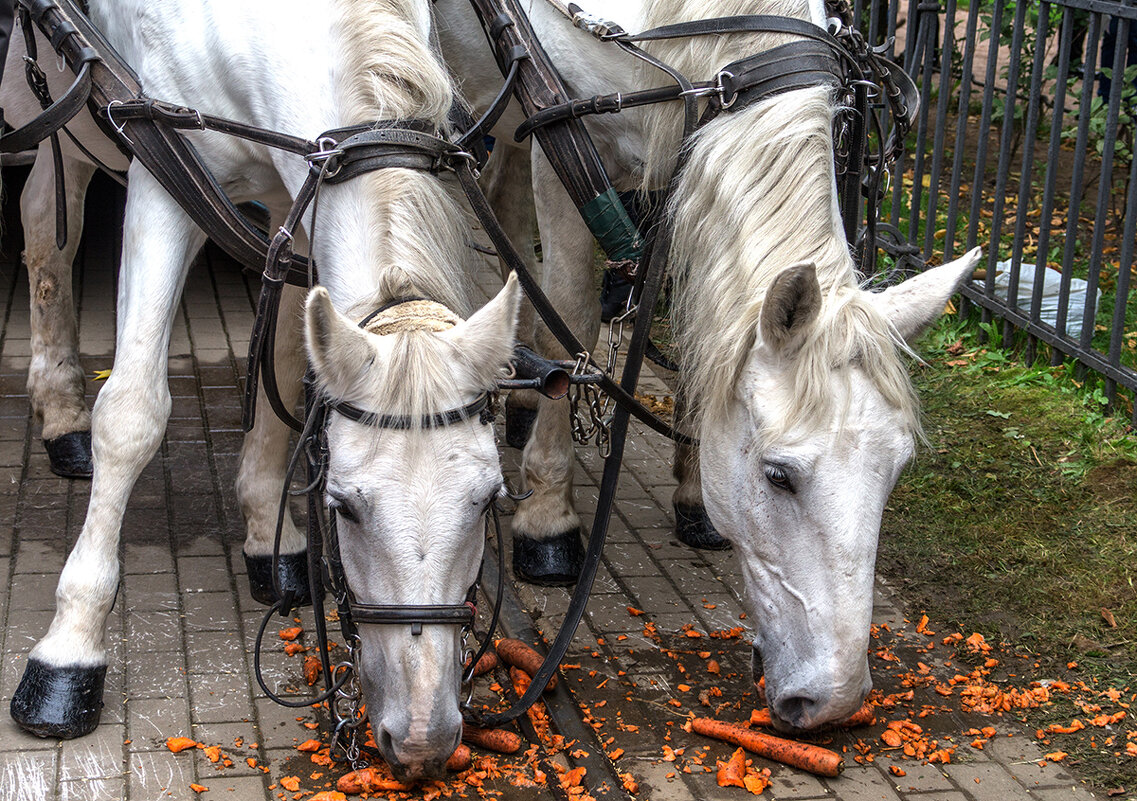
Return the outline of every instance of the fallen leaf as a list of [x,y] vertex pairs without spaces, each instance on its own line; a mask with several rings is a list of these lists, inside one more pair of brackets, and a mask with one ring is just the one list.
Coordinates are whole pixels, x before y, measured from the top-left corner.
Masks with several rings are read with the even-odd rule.
[[1112,612],[1107,608],[1102,607],[1100,611],[1103,619],[1111,629],[1117,627],[1116,621]]

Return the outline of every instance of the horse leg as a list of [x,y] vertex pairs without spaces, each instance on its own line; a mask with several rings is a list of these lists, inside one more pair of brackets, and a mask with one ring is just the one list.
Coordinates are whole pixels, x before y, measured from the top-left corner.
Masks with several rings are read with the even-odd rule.
[[137,478],[159,446],[171,408],[168,374],[168,347],[174,315],[190,261],[205,238],[149,173],[136,164],[130,171],[130,190],[125,214],[124,245],[118,292],[118,328],[113,372],[96,400],[92,421],[93,481],[84,527],[63,568],[56,592],[56,613],[46,635],[33,647],[10,707],[12,717],[23,728],[39,736],[69,738],[87,734],[98,725],[106,667],[105,623],[115,598],[119,575],[118,544],[124,508]]
[[[482,179],[486,196],[510,240],[517,247],[529,270],[535,275],[539,274],[532,242],[536,224],[529,153],[522,149],[499,144]],[[509,446],[524,449],[537,415],[538,393],[531,390],[513,390],[507,396],[505,438]],[[534,309],[527,299],[522,301],[517,330],[519,343],[532,347],[534,343]],[[503,261],[500,266],[505,280],[507,269]]]
[[[522,473],[525,487],[534,493],[519,505],[513,521],[513,570],[519,579],[539,585],[565,585],[574,583],[582,568],[584,553],[580,520],[572,507],[574,459],[567,399],[555,400],[540,397],[534,430],[523,452]],[[599,306],[593,287],[593,238],[539,147],[533,149],[533,186],[544,257],[543,284],[549,299],[587,348],[596,342],[599,329]],[[548,357],[564,358],[565,352],[544,326],[536,326],[536,338],[542,352]]]
[[[277,417],[269,403],[262,382],[258,394],[254,428],[246,435],[242,446],[236,483],[236,490],[246,527],[244,555],[252,597],[260,603],[271,604],[278,600],[273,581],[272,564],[276,525],[290,452],[289,447],[289,427]],[[301,324],[304,292],[297,287],[285,286],[281,298],[274,348],[275,369],[279,394],[286,407],[295,408],[305,367]],[[297,528],[287,507],[284,511],[277,576],[281,593],[292,592],[295,603],[311,604],[311,594],[308,582],[306,540]]]
[[678,540],[691,547],[707,550],[725,550],[731,547],[731,542],[720,535],[707,515],[702,494],[698,444],[676,443],[672,473],[679,483],[673,494],[673,506],[675,517],[675,533]]
[[34,415],[42,424],[42,436],[53,473],[68,478],[89,478],[92,473],[90,419],[84,396],[84,374],[78,358],[78,331],[72,293],[72,267],[83,226],[83,200],[95,168],[84,161],[66,160],[65,179],[67,218],[67,243],[62,251],[56,247],[54,168],[50,148],[45,140],[39,148],[34,165],[21,196],[21,213],[25,236],[25,255],[30,291],[31,356],[27,386]]

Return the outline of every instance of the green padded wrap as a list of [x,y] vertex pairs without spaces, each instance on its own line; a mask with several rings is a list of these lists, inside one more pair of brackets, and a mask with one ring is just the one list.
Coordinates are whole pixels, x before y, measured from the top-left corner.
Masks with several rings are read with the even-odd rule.
[[617,261],[630,259],[638,261],[643,245],[638,230],[620,200],[614,188],[610,188],[602,194],[597,196],[580,208],[580,212],[589,229],[598,241],[610,260]]

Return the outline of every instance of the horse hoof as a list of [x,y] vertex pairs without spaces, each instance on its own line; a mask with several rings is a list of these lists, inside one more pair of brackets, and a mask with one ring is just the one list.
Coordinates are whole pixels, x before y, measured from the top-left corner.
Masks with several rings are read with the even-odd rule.
[[56,475],[67,478],[90,479],[93,473],[91,442],[91,432],[87,430],[66,433],[54,439],[42,441],[49,458],[51,471]]
[[719,535],[706,513],[705,508],[700,505],[674,504],[676,522],[675,533],[680,542],[697,549],[710,550],[726,550],[732,547],[730,541]]
[[535,422],[537,414],[536,409],[517,405],[510,406],[507,402],[505,417],[506,422],[505,429],[505,435],[506,443],[511,447],[518,449],[523,449],[527,442]]
[[547,538],[537,539],[513,532],[513,572],[518,579],[527,583],[540,586],[568,586],[576,582],[583,568],[584,558],[584,548],[582,538],[582,530],[578,527],[562,534]]
[[29,658],[22,678],[10,702],[10,715],[21,728],[39,737],[71,739],[88,734],[97,727],[102,709],[106,666],[88,667],[53,667],[34,658]]
[[[280,554],[278,560],[278,575],[281,591],[287,593],[290,589],[293,593],[293,606],[311,605],[312,595],[308,580],[308,559],[306,550],[293,554]],[[252,556],[244,554],[251,594],[254,600],[265,605],[271,605],[279,601],[272,578],[272,555]]]

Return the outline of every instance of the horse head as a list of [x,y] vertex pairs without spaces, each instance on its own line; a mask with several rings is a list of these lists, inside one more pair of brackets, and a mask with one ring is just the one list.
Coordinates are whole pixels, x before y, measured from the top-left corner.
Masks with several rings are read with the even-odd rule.
[[769,288],[732,399],[725,403],[715,424],[703,426],[703,494],[709,516],[738,552],[755,638],[755,681],[764,669],[766,695],[775,725],[785,730],[810,729],[848,717],[860,706],[872,686],[867,658],[877,538],[885,503],[903,467],[913,456],[918,427],[908,381],[896,361],[889,336],[871,336],[874,330],[909,339],[934,320],[978,259],[978,249],[955,262],[933,269],[879,294],[852,288],[823,297],[813,263],[799,264],[780,272]]
[[[325,500],[336,515],[343,570],[355,599],[364,605],[461,605],[478,576],[484,542],[484,513],[504,484],[493,429],[476,415],[442,425],[427,424],[432,414],[463,407],[490,390],[512,354],[520,293],[513,276],[497,296],[464,322],[438,304],[415,302],[409,310],[400,305],[376,316],[363,328],[333,308],[327,292],[318,288],[309,295],[306,314],[306,342],[311,364],[324,394],[378,415],[404,415],[412,422],[409,428],[381,428],[330,411],[326,430],[329,452]],[[420,630],[407,623],[364,623],[359,626],[360,678],[376,744],[400,780],[440,776],[461,735],[459,696],[463,651],[460,625],[428,622]]]

